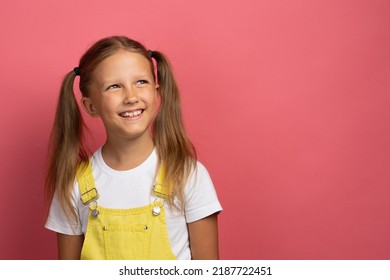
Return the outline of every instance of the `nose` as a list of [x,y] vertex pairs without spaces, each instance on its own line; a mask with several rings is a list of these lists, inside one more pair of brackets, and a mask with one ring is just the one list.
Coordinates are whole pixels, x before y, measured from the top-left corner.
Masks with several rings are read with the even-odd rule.
[[124,90],[124,103],[127,104],[134,104],[138,102],[138,97],[136,91],[130,87]]

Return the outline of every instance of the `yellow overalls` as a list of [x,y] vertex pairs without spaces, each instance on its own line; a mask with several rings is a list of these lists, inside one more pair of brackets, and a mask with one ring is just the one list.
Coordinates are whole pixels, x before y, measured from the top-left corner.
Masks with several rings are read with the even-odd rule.
[[169,189],[163,186],[164,178],[164,174],[163,165],[160,169],[153,193],[158,198],[152,203],[142,207],[127,209],[112,209],[99,206],[96,201],[99,195],[95,186],[91,163],[83,164],[79,167],[76,175],[81,195],[81,199],[84,204],[89,206],[88,223],[81,255],[81,259],[125,259],[129,260],[168,259],[176,259],[169,242],[166,222],[165,209],[163,200],[169,196]]

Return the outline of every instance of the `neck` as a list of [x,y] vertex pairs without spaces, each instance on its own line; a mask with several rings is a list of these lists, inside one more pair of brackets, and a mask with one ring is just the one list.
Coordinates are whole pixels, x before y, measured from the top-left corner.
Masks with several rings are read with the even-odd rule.
[[113,169],[118,171],[127,170],[134,168],[138,166],[144,162],[150,155],[154,149],[154,145],[152,137],[149,134],[144,137],[140,137],[143,139],[115,139],[115,140],[107,138],[106,142],[102,148],[102,156],[106,164]]

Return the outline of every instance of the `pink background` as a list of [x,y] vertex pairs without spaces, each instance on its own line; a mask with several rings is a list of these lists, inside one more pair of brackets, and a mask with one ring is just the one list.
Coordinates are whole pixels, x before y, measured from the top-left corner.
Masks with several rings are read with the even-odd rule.
[[[220,219],[220,250],[222,259],[390,259],[390,80],[390,2],[385,0],[343,0],[183,1],[179,0],[133,1],[127,0],[95,1],[12,0],[0,2],[0,87],[1,93],[0,128],[0,259],[56,259],[56,235],[44,229],[43,184],[48,140],[61,80],[65,73],[76,67],[81,54],[96,40],[109,35],[127,35],[142,42],[149,48],[165,52],[172,62],[182,93],[186,124],[199,153],[199,158],[210,171],[224,209]],[[90,147],[98,147],[104,140],[102,126],[94,120],[87,120],[95,135]]]

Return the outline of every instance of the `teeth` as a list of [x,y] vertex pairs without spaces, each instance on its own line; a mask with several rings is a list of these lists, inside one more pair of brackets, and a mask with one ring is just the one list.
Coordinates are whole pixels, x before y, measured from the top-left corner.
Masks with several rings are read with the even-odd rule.
[[126,112],[119,114],[123,117],[132,117],[140,115],[142,112],[142,110],[136,110],[138,111],[128,112]]

